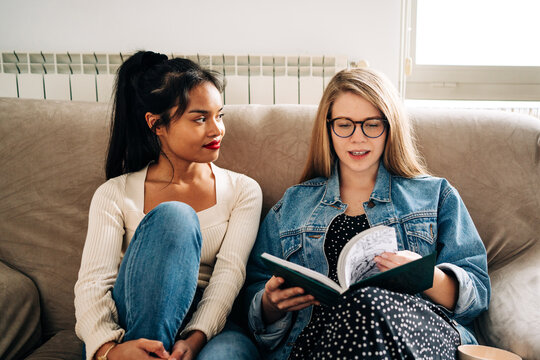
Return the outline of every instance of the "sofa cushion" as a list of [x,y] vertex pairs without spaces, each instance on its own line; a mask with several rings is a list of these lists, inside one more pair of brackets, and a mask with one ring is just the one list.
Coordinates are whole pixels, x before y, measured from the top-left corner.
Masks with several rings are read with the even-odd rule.
[[304,167],[311,135],[313,121],[317,110],[317,106],[279,105],[272,106],[262,105],[226,105],[224,111],[225,115],[224,122],[227,130],[217,164],[222,167],[248,175],[257,181],[263,190],[263,216],[282,196],[287,188],[297,183]]
[[33,282],[25,275],[0,261],[0,307],[1,311],[0,322],[0,359],[8,360],[21,358],[32,351],[41,343],[41,329],[39,295],[37,289]]

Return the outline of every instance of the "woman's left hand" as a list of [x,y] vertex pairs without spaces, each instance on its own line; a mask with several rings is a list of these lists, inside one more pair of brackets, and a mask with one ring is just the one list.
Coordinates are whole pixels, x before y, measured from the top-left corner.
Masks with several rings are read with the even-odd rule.
[[193,354],[193,350],[186,341],[187,340],[178,340],[173,347],[173,349],[171,355],[169,359],[172,360],[191,360],[195,358],[195,355]]
[[[433,286],[423,292],[426,295],[434,302],[443,306],[450,310],[453,310],[457,302],[458,292],[458,283],[456,278],[450,274],[448,274],[436,267],[435,267],[434,271]],[[385,252],[374,258],[378,268],[382,271],[388,270],[412,261],[421,258],[421,255],[407,250],[403,250],[395,253]]]
[[196,330],[191,332],[187,338],[182,340],[178,340],[173,347],[169,360],[194,360],[197,356],[206,342],[206,335],[200,331]]
[[385,252],[377,256],[375,256],[374,261],[376,262],[377,266],[382,272],[410,262],[415,260],[421,258],[421,255],[407,250],[403,250],[395,253]]

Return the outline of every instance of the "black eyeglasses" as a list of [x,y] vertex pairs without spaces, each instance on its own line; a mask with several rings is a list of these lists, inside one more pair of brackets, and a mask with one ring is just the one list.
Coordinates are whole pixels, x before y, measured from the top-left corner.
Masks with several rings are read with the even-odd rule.
[[331,124],[331,127],[335,135],[342,138],[346,138],[352,136],[356,129],[356,124],[360,125],[361,130],[366,137],[371,138],[378,138],[383,134],[385,130],[388,125],[388,120],[381,118],[369,119],[362,121],[354,121],[348,118],[336,118],[334,119],[327,119],[327,122]]

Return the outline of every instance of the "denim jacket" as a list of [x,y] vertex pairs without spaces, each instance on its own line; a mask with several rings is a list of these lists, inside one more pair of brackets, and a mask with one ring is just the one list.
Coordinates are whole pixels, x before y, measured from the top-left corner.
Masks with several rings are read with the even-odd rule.
[[[457,191],[445,179],[428,176],[421,176],[412,179],[391,175],[381,163],[378,172],[374,189],[368,202],[363,205],[370,226],[384,225],[393,227],[396,231],[399,250],[410,250],[423,256],[437,250],[437,266],[443,271],[453,273],[459,284],[457,304],[452,312],[441,306],[459,331],[463,343],[476,343],[470,326],[475,317],[488,308],[491,289],[487,269],[486,250],[467,210]],[[270,359],[287,359],[296,340],[311,318],[312,306],[296,312],[291,312],[273,324],[265,325],[262,319],[261,299],[265,284],[272,275],[262,263],[259,256],[264,252],[283,258],[327,275],[328,265],[324,251],[324,243],[327,230],[334,218],[345,211],[347,205],[340,200],[339,178],[337,165],[330,178],[319,177],[289,188],[281,199],[268,213],[261,227],[247,267],[246,296],[249,308],[248,323],[256,341]]]

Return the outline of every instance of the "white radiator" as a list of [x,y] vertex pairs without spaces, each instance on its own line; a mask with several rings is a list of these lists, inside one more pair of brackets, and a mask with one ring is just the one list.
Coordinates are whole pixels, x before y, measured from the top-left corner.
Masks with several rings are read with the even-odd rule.
[[[225,76],[227,84],[223,97],[225,104],[318,104],[324,88],[332,76],[338,71],[348,67],[348,59],[343,56],[278,56],[256,55],[187,55],[171,54],[170,57],[178,57],[189,58],[204,66],[220,72]],[[63,53],[23,52],[2,52],[0,62],[0,97],[13,97],[26,98],[110,102],[116,71],[120,65],[130,54]]]

